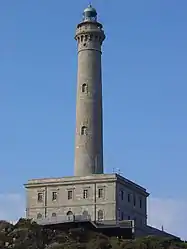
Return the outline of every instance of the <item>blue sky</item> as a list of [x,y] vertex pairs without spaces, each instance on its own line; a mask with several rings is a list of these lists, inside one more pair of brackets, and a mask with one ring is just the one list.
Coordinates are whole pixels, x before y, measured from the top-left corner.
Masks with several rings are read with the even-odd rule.
[[[180,235],[185,236],[182,230],[182,222],[187,222],[187,216],[186,212],[181,213],[181,208],[187,207],[186,181],[187,169],[187,130],[187,96],[187,35],[186,31],[187,21],[187,0],[126,1],[122,0],[94,0],[93,4],[97,8],[99,19],[103,24],[107,38],[104,43],[103,50],[103,90],[104,112],[104,158],[105,172],[111,172],[119,167],[124,176],[144,186],[151,194],[153,202],[157,201],[161,205],[154,210],[159,213],[156,218],[152,217],[152,222],[159,227],[163,223],[169,231],[176,232]],[[1,0],[0,5],[0,111],[1,115],[0,130],[0,164],[1,170],[0,193],[0,201],[9,194],[19,196],[24,200],[24,192],[23,183],[32,178],[73,175],[74,153],[75,108],[77,57],[74,37],[76,25],[82,18],[82,12],[89,2],[85,0],[74,1],[24,0],[9,1]],[[176,205],[173,215],[166,222],[166,214]],[[11,219],[19,215],[10,211]],[[164,219],[157,225],[158,216]],[[5,214],[6,206],[4,211],[0,210],[0,215]],[[150,204],[152,212],[156,205]],[[178,223],[178,227],[170,224]],[[165,205],[167,210],[163,214]]]

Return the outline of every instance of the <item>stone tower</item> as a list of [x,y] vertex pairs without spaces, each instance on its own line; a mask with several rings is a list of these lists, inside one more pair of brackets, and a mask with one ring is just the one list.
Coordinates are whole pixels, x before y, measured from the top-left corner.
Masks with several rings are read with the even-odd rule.
[[77,84],[76,118],[75,148],[75,155],[74,176],[87,176],[93,174],[103,174],[103,128],[102,105],[102,83],[101,60],[101,47],[104,40],[105,36],[102,26],[97,20],[97,11],[90,5],[84,10],[82,22],[77,25],[75,38],[78,45],[78,61]]

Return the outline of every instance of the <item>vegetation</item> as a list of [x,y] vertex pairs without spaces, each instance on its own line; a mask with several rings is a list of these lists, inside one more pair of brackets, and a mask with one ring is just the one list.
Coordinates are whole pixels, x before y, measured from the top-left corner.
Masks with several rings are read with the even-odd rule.
[[46,229],[29,220],[24,219],[20,219],[17,224],[13,225],[5,221],[0,221],[0,249],[12,248],[17,249],[78,249],[120,249],[168,249],[187,248],[187,243],[179,240],[173,240],[166,238],[159,238],[152,236],[150,236],[133,240],[125,240],[114,237],[110,238],[104,235],[96,233],[92,231],[85,231],[80,229],[76,229],[67,231],[54,230]]

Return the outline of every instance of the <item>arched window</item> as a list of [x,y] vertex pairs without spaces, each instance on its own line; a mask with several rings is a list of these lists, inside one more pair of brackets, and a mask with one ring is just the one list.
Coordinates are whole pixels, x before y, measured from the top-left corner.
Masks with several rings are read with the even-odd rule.
[[88,90],[87,85],[85,82],[83,85],[82,83],[82,89],[81,89],[83,93],[87,93]]
[[81,135],[87,135],[87,127],[86,126],[82,126],[81,129]]
[[74,216],[73,218],[73,214],[72,211],[68,211],[67,213],[68,219],[69,221],[73,220]]
[[56,217],[57,216],[56,213],[52,213],[52,217]]
[[68,211],[67,214],[68,216],[73,215],[72,211]]
[[103,210],[99,210],[98,213],[98,220],[101,221],[104,219],[104,215]]
[[41,219],[42,218],[42,214],[40,213],[37,214],[37,219]]

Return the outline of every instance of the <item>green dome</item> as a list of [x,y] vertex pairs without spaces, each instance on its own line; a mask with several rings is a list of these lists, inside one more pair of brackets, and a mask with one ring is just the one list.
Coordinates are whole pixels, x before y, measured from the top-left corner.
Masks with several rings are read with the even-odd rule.
[[90,5],[84,10],[83,15],[83,19],[86,21],[96,21],[97,19],[97,13],[96,9],[91,6],[93,5]]
[[89,5],[84,11],[84,13],[87,12],[89,12],[96,16],[97,14],[97,13],[96,9],[91,6],[93,5]]

